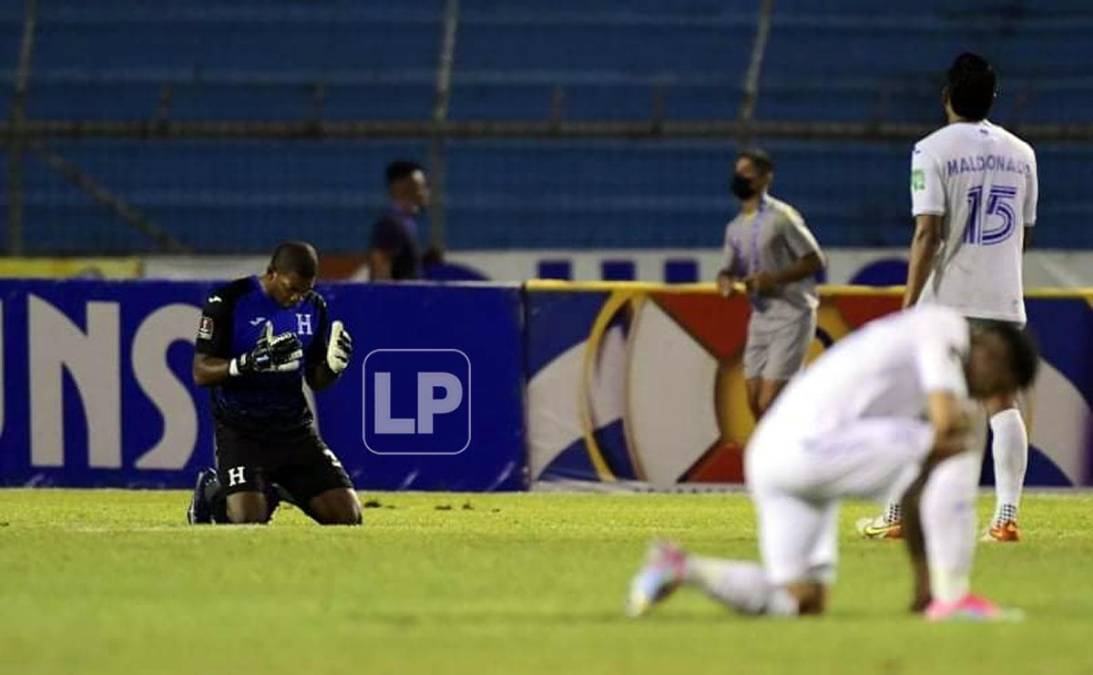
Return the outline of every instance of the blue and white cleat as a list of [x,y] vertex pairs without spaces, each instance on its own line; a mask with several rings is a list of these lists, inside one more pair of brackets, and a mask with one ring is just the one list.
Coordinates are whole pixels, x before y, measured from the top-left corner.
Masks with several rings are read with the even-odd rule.
[[628,600],[627,615],[633,619],[644,615],[656,604],[661,602],[671,595],[683,582],[686,559],[686,553],[677,545],[667,542],[655,541],[650,545],[645,563],[632,580]]
[[198,474],[195,484],[190,505],[187,511],[187,519],[190,524],[213,524],[212,506],[208,499],[208,485],[218,481],[216,470],[210,467],[201,470]]

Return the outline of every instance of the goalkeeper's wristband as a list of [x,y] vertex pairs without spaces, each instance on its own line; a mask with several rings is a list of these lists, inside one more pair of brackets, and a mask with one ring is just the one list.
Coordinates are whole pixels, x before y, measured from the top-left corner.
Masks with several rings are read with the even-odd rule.
[[254,372],[253,357],[248,353],[244,353],[234,358],[229,362],[229,375],[232,377],[237,377]]

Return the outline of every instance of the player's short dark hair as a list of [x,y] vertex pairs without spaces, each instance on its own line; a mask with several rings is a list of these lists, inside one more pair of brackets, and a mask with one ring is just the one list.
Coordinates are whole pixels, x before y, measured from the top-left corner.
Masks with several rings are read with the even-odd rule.
[[737,159],[746,158],[754,165],[761,175],[765,176],[771,174],[774,169],[774,162],[768,153],[761,149],[756,147],[742,149],[738,154]]
[[1039,361],[1039,349],[1029,332],[1012,323],[999,321],[982,321],[981,330],[996,335],[1006,344],[1009,357],[1010,367],[1020,389],[1026,389],[1034,380],[1038,371]]
[[954,112],[962,118],[973,121],[978,121],[986,118],[995,100],[997,84],[997,78],[994,69],[986,59],[977,54],[966,52],[956,57],[947,74],[947,91],[950,104]]
[[318,255],[315,249],[311,244],[301,241],[286,241],[278,245],[273,254],[269,265],[270,269],[283,274],[296,274],[305,279],[312,279],[316,277],[318,269]]
[[416,171],[422,171],[424,174],[424,168],[419,164],[415,162],[406,160],[396,160],[388,164],[385,173],[386,183],[389,188],[395,183],[409,177]]

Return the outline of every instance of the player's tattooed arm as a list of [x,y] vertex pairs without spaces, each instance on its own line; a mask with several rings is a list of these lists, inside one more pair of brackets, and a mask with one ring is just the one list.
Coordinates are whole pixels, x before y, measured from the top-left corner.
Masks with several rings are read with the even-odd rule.
[[941,240],[942,220],[941,215],[923,214],[915,217],[916,224],[911,246],[907,283],[902,304],[902,308],[908,308],[916,304],[928,278],[934,258]]

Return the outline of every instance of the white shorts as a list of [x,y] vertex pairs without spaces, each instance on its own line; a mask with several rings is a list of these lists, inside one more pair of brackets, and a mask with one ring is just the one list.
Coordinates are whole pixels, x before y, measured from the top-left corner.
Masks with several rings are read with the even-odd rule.
[[925,421],[901,418],[869,418],[856,421],[835,432],[811,439],[790,439],[788,434],[773,429],[758,437],[748,446],[745,465],[747,483],[758,511],[760,552],[769,581],[777,585],[803,581],[833,582],[837,558],[837,523],[839,502],[846,497],[886,500],[899,498],[920,473],[922,462],[932,446],[933,428]]

